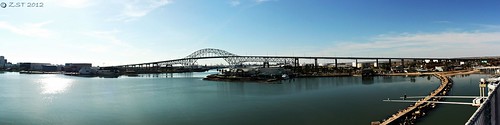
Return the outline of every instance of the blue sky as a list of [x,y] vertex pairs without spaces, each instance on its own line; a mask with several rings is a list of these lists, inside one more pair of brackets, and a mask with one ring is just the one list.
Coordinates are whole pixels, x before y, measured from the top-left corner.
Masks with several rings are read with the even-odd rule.
[[[500,56],[500,2],[493,0],[329,0],[107,0],[39,0],[33,2],[43,2],[44,6],[39,8],[13,7],[0,8],[0,54],[12,62],[46,62],[60,64],[67,62],[90,62],[96,65],[114,65],[147,62],[182,58],[197,50],[205,48],[218,48],[240,55],[279,55],[302,56],[358,56],[381,57],[454,57],[477,56]],[[18,2],[14,0],[5,2]]]

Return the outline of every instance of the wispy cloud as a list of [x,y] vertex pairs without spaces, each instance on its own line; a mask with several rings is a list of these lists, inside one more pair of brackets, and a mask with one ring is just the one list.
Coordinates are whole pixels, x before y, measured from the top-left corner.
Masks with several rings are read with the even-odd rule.
[[396,56],[431,57],[448,57],[475,56],[494,55],[498,55],[500,46],[500,32],[440,32],[438,33],[415,33],[413,34],[409,33],[399,34],[379,35],[368,40],[368,42],[343,42],[321,52],[321,54],[333,54],[347,56]]
[[232,6],[237,6],[241,4],[242,3],[238,0],[232,0],[228,3]]
[[229,0],[229,5],[231,5],[233,7],[239,7],[237,6],[244,7],[246,9],[251,8],[258,5],[268,2],[274,1],[278,1],[276,0]]
[[152,50],[142,48],[137,46],[137,44],[132,43],[138,43],[131,40],[124,40],[123,32],[119,30],[107,30],[105,31],[95,31],[83,32],[82,34],[91,38],[92,42],[83,43],[79,45],[80,49],[89,53],[95,54],[99,55],[99,60],[107,63],[104,65],[113,65],[124,64],[124,62],[130,62],[131,59],[143,60],[154,61],[150,55],[154,55]]
[[85,35],[100,39],[107,42],[112,44],[113,46],[126,47],[132,47],[131,45],[124,41],[118,38],[117,35],[117,34],[121,32],[118,30],[113,30],[109,31],[96,31],[85,33],[84,33]]
[[255,0],[255,2],[260,3],[271,1],[272,0]]
[[154,10],[162,7],[168,4],[172,3],[172,1],[170,0],[149,0],[145,1],[135,0],[133,1],[131,1],[123,2],[123,9],[120,14],[112,19],[112,20],[117,21],[124,21],[126,22],[134,20],[139,18],[145,16]]
[[8,22],[0,21],[0,29],[4,29],[16,34],[26,36],[32,37],[36,37],[49,38],[55,35],[55,34],[53,31],[43,28],[45,26],[51,23],[52,23],[52,21],[48,21],[36,23],[24,23],[23,25],[17,26],[12,24]]
[[486,24],[474,24],[486,30],[500,30],[500,25],[496,25]]

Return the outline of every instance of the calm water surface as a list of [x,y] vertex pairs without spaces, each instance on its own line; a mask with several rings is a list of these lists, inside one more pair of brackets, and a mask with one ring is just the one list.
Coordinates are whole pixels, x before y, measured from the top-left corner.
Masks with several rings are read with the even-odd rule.
[[[407,107],[409,103],[390,103],[380,101],[389,98],[396,98],[405,94],[410,95],[425,95],[438,87],[440,81],[433,77],[375,77],[371,79],[363,79],[359,77],[307,78],[284,81],[279,84],[268,84],[249,82],[229,82],[207,81],[200,80],[205,76],[215,72],[211,71],[202,73],[148,74],[137,77],[103,78],[87,78],[58,75],[33,75],[13,73],[0,73],[0,124],[69,124],[76,125],[99,124],[155,124],[188,125],[202,124],[207,125],[253,125],[257,124],[270,125],[302,125],[307,124],[322,125],[343,124],[366,125],[372,121],[384,119],[398,110]],[[467,106],[441,106],[434,116],[429,118],[428,124],[439,123],[438,117],[451,115],[457,111],[466,111],[464,116],[469,117],[475,109]],[[477,82],[480,77],[474,76],[460,78],[454,81],[464,81],[463,86],[477,86]],[[453,90],[454,94],[467,94],[460,91],[469,91],[469,88],[455,89],[456,85]],[[471,94],[477,94],[477,89],[473,89]],[[469,85],[469,80],[473,82]]]

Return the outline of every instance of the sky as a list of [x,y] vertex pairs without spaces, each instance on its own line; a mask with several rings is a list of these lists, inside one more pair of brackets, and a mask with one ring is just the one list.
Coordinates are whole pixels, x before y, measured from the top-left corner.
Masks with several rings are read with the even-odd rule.
[[43,7],[11,7],[11,3],[17,4],[18,0],[4,1],[8,7],[0,8],[0,55],[5,57],[10,62],[45,62],[57,64],[87,62],[103,66],[142,63],[182,58],[198,50],[206,48],[217,48],[239,55],[319,56],[406,57],[453,57],[500,56],[500,1],[496,0],[333,0],[105,0],[31,0]]

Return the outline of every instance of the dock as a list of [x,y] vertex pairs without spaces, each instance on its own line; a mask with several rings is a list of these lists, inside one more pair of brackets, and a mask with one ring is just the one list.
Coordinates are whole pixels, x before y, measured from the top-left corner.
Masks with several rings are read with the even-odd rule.
[[[427,96],[417,101],[414,105],[410,105],[410,106],[397,112],[381,122],[377,121],[370,123],[373,125],[383,125],[400,124],[404,124],[410,122],[410,124],[419,117],[420,117],[426,114],[420,110],[434,108],[435,104],[431,101],[436,101],[440,99],[439,96],[443,96],[447,94],[453,84],[452,80],[447,76],[465,74],[469,74],[478,71],[453,71],[455,72],[434,73],[433,75],[441,80],[441,84],[437,89],[433,91]],[[432,102],[427,102],[430,101]]]

